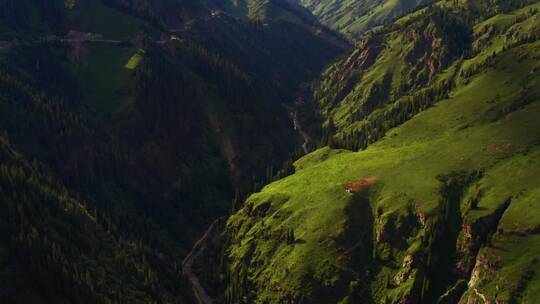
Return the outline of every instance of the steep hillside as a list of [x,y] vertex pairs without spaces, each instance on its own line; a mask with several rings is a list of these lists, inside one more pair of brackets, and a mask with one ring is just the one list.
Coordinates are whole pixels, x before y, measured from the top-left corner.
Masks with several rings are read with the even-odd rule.
[[[190,1],[100,1],[96,0],[54,1],[2,1],[0,21],[0,127],[2,138],[28,168],[21,174],[18,164],[6,169],[0,181],[5,208],[1,220],[10,230],[0,246],[2,277],[11,278],[24,271],[21,279],[0,292],[0,302],[15,303],[41,302],[136,303],[178,303],[193,302],[190,284],[182,276],[180,265],[198,233],[215,218],[228,213],[233,199],[267,181],[299,147],[300,141],[282,104],[288,102],[297,86],[315,77],[324,66],[343,51],[343,45],[321,37],[303,27],[280,21],[267,26],[225,14],[216,15],[202,3]],[[62,209],[66,200],[83,211],[75,213]],[[13,174],[18,179],[15,185],[11,180]],[[21,255],[23,260],[11,261]]]
[[[509,11],[523,5],[518,2],[509,3],[502,1],[498,6],[482,5],[483,1],[470,2],[466,4],[455,4],[451,1],[441,1],[432,7],[422,9],[404,17],[383,29],[368,32],[352,52],[326,70],[323,74],[321,81],[314,86],[314,99],[320,109],[324,127],[324,140],[334,147],[342,147],[354,150],[361,149],[383,136],[388,129],[401,123],[447,95],[448,91],[455,87],[456,80],[463,73],[468,73],[471,64],[477,62],[469,58],[476,57],[483,61],[501,46],[500,38],[481,38],[474,28],[479,21],[490,17],[501,11]],[[513,38],[518,40],[529,34],[524,32]],[[509,38],[504,38],[506,43],[511,43]]]
[[[58,302],[75,303],[160,302],[181,302],[191,300],[191,295],[183,286],[188,284],[174,272],[179,272],[176,262],[152,249],[139,240],[124,238],[110,218],[101,219],[104,214],[92,209],[76,195],[64,187],[54,174],[35,161],[31,163],[14,150],[6,138],[1,135],[0,142],[0,198],[2,237],[0,253],[0,274],[4,283],[0,291],[0,297],[4,303],[50,303],[51,298]],[[167,269],[162,267],[167,264],[175,266]]]
[[263,21],[269,21],[278,19],[282,19],[299,23],[308,21],[315,24],[316,20],[306,9],[294,2],[285,0],[246,0],[242,1],[228,0],[207,0],[215,8],[231,13],[235,16]]
[[231,15],[242,19],[246,19],[261,23],[265,26],[271,26],[287,24],[290,29],[298,28],[308,32],[312,35],[330,42],[345,48],[349,47],[347,40],[335,32],[322,25],[310,11],[295,1],[287,0],[250,0],[244,1],[222,0],[207,0],[214,15],[225,12]]
[[420,5],[429,3],[434,1],[424,0],[365,0],[361,1],[343,0],[298,0],[305,6],[325,24],[332,28],[341,32],[351,38],[356,39],[360,37],[362,33],[370,29],[384,24],[399,16],[412,10]]
[[295,174],[271,184],[247,199],[243,208],[229,219],[223,239],[227,280],[226,303],[463,303],[533,303],[539,296],[538,262],[540,218],[537,214],[540,150],[540,36],[539,4],[499,2],[499,6],[483,1],[468,2],[466,7],[453,1],[440,1],[436,7],[405,17],[384,30],[373,33],[349,56],[328,70],[315,97],[321,102],[323,117],[336,123],[330,141],[333,145],[367,149],[358,152],[324,147],[295,162]]

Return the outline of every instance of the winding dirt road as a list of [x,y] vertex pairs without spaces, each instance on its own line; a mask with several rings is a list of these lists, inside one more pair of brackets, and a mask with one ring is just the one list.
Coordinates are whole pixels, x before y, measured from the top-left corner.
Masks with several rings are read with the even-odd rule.
[[182,262],[182,271],[184,275],[188,277],[192,285],[194,295],[198,302],[198,304],[212,304],[213,300],[202,286],[199,279],[192,269],[194,261],[201,256],[206,248],[206,243],[208,239],[214,230],[218,225],[225,217],[220,217],[213,222],[209,227],[205,233],[195,244],[190,252]]

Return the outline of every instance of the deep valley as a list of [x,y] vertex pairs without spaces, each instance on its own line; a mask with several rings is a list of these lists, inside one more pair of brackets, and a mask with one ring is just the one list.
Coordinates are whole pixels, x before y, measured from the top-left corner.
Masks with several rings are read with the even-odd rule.
[[0,0],[0,257],[0,303],[159,303],[290,304],[537,303],[540,298],[540,151],[540,2],[532,0],[358,0]]

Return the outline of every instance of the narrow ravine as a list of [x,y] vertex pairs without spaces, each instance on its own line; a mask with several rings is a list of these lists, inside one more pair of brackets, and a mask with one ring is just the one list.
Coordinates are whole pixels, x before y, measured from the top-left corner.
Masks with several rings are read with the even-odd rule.
[[204,235],[196,242],[190,252],[182,262],[182,271],[184,275],[188,278],[192,286],[194,295],[197,300],[198,304],[210,304],[214,303],[212,298],[208,295],[207,291],[203,288],[198,277],[193,271],[193,265],[197,258],[201,256],[204,252],[206,248],[206,243],[209,237],[218,225],[225,217],[220,217],[213,222],[208,228]]
[[298,118],[298,113],[297,108],[301,105],[296,102],[294,106],[290,106],[285,104],[283,105],[287,110],[289,113],[290,118],[292,119],[293,125],[294,130],[298,132],[301,136],[303,140],[302,149],[305,154],[309,153],[309,145],[311,144],[312,140],[311,136],[307,133],[304,130]]
[[297,111],[295,111],[291,113],[294,125],[294,129],[299,132],[303,139],[302,150],[303,148],[304,153],[309,153],[309,144],[310,144],[312,140],[310,136],[303,129],[299,121]]

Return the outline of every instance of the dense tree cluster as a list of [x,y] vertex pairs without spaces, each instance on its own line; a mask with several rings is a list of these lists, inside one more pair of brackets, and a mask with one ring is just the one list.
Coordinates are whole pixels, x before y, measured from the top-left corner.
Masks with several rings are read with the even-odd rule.
[[[347,149],[355,151],[364,149],[370,144],[376,141],[384,136],[388,130],[403,123],[416,114],[428,108],[437,101],[447,97],[454,85],[452,81],[442,81],[430,87],[417,91],[413,94],[402,98],[373,113],[363,120],[359,128],[352,131],[334,136],[327,135],[328,145],[333,148]],[[327,129],[326,134],[332,134],[330,129],[336,129],[331,124]]]
[[168,277],[157,265],[176,264],[164,256],[157,254],[140,240],[127,240],[117,233],[118,229],[109,220],[97,219],[102,216],[95,210],[89,210],[87,205],[74,196],[44,167],[37,162],[30,164],[13,149],[3,135],[0,139],[0,207],[4,216],[0,220],[2,244],[0,250],[5,257],[0,265],[1,274],[17,279],[2,287],[1,296],[3,300],[9,301],[30,293],[37,298],[80,303],[121,303],[143,301],[149,303],[173,301],[179,297],[179,287],[163,286],[168,280],[181,281],[180,277]]
[[65,18],[65,4],[63,0],[51,0],[47,1],[39,0],[29,0],[25,1],[15,0],[7,0],[0,2],[0,25],[2,24],[14,30],[30,30],[34,26],[31,22],[40,22],[51,25],[57,24]]

